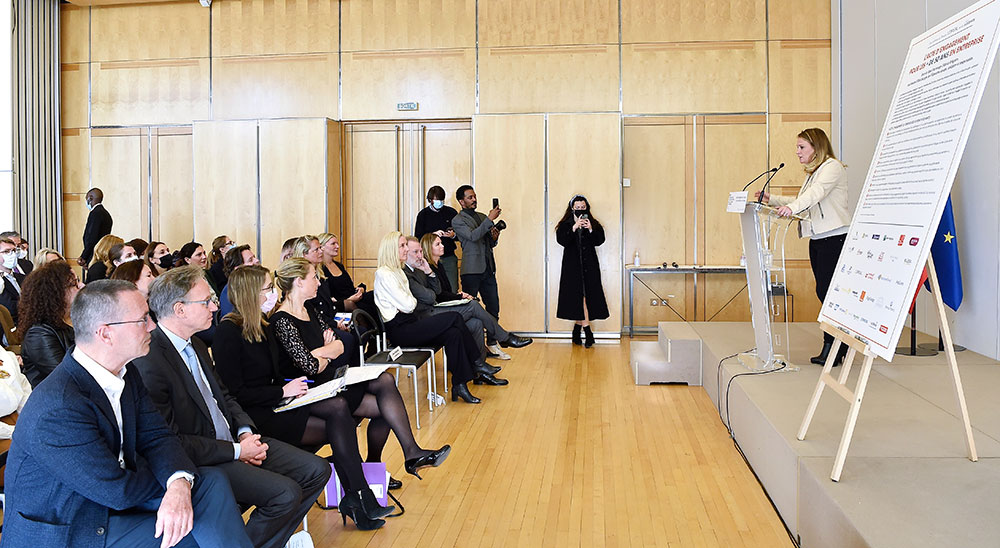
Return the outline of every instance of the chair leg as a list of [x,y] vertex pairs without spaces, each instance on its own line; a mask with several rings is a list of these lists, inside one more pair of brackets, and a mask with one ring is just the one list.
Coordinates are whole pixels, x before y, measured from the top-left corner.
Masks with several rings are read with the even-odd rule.
[[443,363],[443,375],[444,391],[447,395],[449,389],[448,374],[448,358],[446,353],[442,349]]
[[418,393],[416,367],[413,367],[412,374],[413,390],[415,403],[414,412],[416,420],[417,429],[420,429],[419,414],[419,400]]
[[428,390],[428,402],[429,412],[433,412],[435,403],[434,379],[435,363],[434,355],[432,354],[428,366],[429,368],[427,372]]

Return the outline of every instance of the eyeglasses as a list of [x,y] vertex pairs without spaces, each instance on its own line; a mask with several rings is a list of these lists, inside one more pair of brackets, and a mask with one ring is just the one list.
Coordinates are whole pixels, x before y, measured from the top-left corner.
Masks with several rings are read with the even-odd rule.
[[141,319],[137,320],[125,321],[109,322],[104,325],[111,326],[130,324],[137,324],[146,325],[150,321],[150,317],[148,311]]
[[189,304],[201,304],[208,307],[212,304],[219,306],[219,301],[218,297],[214,295],[206,299],[200,300],[182,300],[178,302]]

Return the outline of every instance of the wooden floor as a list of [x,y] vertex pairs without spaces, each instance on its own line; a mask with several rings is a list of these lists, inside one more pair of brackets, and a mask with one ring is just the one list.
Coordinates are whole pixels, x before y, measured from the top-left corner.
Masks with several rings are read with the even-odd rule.
[[[628,366],[628,343],[605,343],[588,350],[564,342],[537,341],[527,348],[511,351],[512,361],[498,363],[511,383],[508,387],[469,386],[483,404],[450,403],[428,416],[425,402],[421,411],[422,429],[416,432],[418,442],[428,449],[451,443],[453,453],[439,469],[427,469],[422,482],[404,473],[400,447],[392,437],[384,455],[391,474],[405,483],[395,494],[407,508],[404,516],[389,519],[385,527],[373,532],[359,532],[349,520],[345,529],[336,510],[324,511],[315,506],[309,515],[309,528],[317,547],[462,547],[487,546],[561,547],[580,546],[779,547],[792,545],[776,513],[730,440],[708,396],[701,387],[671,386],[635,387]],[[399,388],[412,407],[412,392],[401,379]],[[420,370],[421,386],[426,387],[425,372]]]

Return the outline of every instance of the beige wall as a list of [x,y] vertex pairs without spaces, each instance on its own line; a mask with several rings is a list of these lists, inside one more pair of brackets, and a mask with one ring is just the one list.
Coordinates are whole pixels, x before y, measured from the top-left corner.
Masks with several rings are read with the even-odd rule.
[[[334,0],[215,0],[210,10],[191,2],[96,7],[62,6],[63,165],[66,254],[77,255],[86,212],[81,195],[91,186],[116,189],[116,228],[165,239],[174,248],[191,236],[208,240],[221,231],[255,245],[259,228],[265,261],[289,229],[342,231],[345,260],[361,282],[368,276],[376,243],[386,229],[410,229],[425,188],[437,183],[449,190],[472,180],[488,196],[502,191],[508,208],[504,218],[514,227],[533,227],[550,215],[529,205],[572,189],[601,197],[601,219],[622,218],[621,230],[602,255],[613,318],[600,329],[618,331],[622,263],[638,248],[645,262],[732,264],[739,257],[736,221],[719,213],[725,193],[772,165],[789,164],[772,182],[777,193],[795,193],[802,179],[793,154],[794,135],[808,125],[830,129],[830,0],[567,0],[559,3],[522,0],[393,0],[382,2],[338,2]],[[545,267],[520,256],[525,249],[546,249],[552,226],[541,226],[515,238],[521,248],[501,274],[505,309],[512,313],[514,295],[536,295],[543,304],[556,290]],[[691,278],[649,280],[655,291],[676,295],[672,305],[688,318],[708,319],[741,285],[737,277],[695,282]],[[794,241],[789,276],[797,320],[811,320],[818,308],[804,246]],[[557,158],[565,169],[582,169],[591,159],[607,157],[600,167],[626,174],[633,186],[621,190],[616,180],[561,182],[547,162]],[[259,195],[275,206],[263,212],[248,201],[230,214],[232,194],[252,189],[221,182],[251,174],[266,182]],[[636,299],[639,323],[676,318],[669,310],[649,307],[648,291]],[[608,113],[619,122],[588,136],[585,118],[557,116]],[[514,329],[545,330],[545,310],[506,321]],[[299,179],[325,182],[323,200],[303,200]],[[198,144],[211,133],[230,130],[251,124],[255,135],[219,135],[208,149]],[[746,319],[745,300],[737,299],[716,319]],[[369,123],[323,132],[321,119]],[[569,137],[553,155],[551,130],[565,127]],[[270,126],[272,119],[311,119],[303,125]],[[418,111],[397,112],[397,102],[419,102]],[[199,176],[207,161],[220,171],[214,177]],[[441,121],[464,124],[465,130],[432,125]],[[542,177],[518,178],[542,168]],[[565,329],[552,317],[549,330]]]

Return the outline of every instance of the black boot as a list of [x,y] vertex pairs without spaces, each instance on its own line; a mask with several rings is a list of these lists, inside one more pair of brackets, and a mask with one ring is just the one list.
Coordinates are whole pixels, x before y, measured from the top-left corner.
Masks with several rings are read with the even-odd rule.
[[595,344],[595,340],[592,332],[590,326],[585,326],[583,329],[585,337],[585,342],[584,344],[585,348],[590,348]]
[[383,507],[375,497],[369,486],[365,486],[360,492],[361,505],[364,512],[370,520],[376,520],[387,516],[395,510],[394,506]]
[[574,345],[582,345],[583,343],[581,337],[581,332],[582,326],[578,324],[575,324],[573,330],[572,337],[572,341]]
[[813,364],[824,366],[830,351],[832,347],[832,342],[824,342],[823,347],[820,354],[811,358],[810,361]]
[[841,365],[848,351],[848,346],[842,343],[838,351],[834,362],[833,367],[837,367]]
[[338,509],[342,516],[343,522],[346,527],[346,518],[350,516],[360,530],[372,530],[382,527],[386,522],[382,519],[371,519],[365,514],[360,492],[352,491],[346,493],[338,504]]
[[467,403],[476,404],[481,403],[480,399],[472,395],[468,388],[466,383],[455,383],[452,388],[452,400],[453,402],[460,398]]

